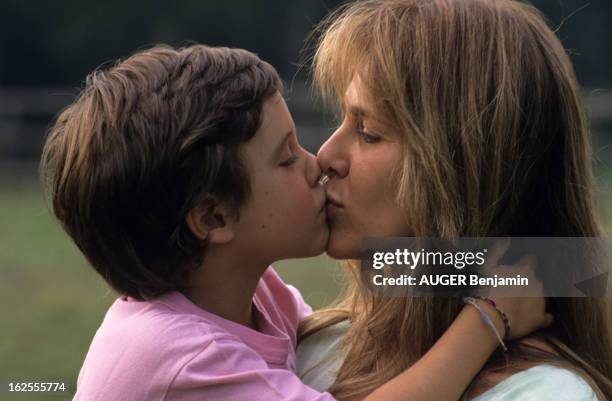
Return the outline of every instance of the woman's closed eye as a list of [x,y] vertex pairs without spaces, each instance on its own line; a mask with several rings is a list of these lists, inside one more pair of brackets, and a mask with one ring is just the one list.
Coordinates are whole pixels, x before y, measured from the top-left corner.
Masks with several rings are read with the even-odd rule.
[[379,142],[381,138],[375,134],[369,133],[363,130],[364,129],[359,129],[358,132],[359,137],[366,143],[369,144],[373,144]]
[[359,137],[364,143],[369,144],[373,144],[378,142],[382,139],[379,135],[369,132],[365,129],[365,126],[364,121],[360,120],[359,119],[356,123],[356,130]]

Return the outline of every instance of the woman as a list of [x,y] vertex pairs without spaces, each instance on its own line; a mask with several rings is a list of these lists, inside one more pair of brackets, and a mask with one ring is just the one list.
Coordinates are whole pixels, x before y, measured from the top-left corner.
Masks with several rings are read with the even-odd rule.
[[[315,80],[327,99],[335,99],[345,115],[341,125],[319,151],[319,163],[330,178],[327,189],[331,225],[328,254],[337,259],[358,260],[361,238],[406,235],[424,237],[596,237],[603,234],[594,216],[588,131],[572,66],[560,42],[533,7],[510,0],[369,0],[350,3],[331,15],[324,23],[314,62]],[[362,290],[366,283],[354,262],[347,261],[350,285],[338,305],[316,313],[302,325],[303,345],[298,349],[305,381],[317,387],[326,375],[336,376],[329,390],[339,399],[359,399],[422,356],[451,323],[462,305],[452,298],[380,298]],[[527,340],[510,345],[508,354],[495,354],[465,394],[465,399],[559,399],[562,393],[568,399],[612,399],[611,318],[604,298],[556,298],[548,301],[556,323]]]

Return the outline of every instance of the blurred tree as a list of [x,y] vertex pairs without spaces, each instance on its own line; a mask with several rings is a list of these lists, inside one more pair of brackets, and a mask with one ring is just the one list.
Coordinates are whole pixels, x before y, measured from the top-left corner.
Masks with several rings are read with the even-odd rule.
[[75,85],[88,72],[103,62],[127,55],[139,48],[157,43],[180,45],[190,40],[215,45],[248,48],[274,64],[284,76],[292,75],[303,40],[313,26],[337,1],[264,0],[254,1],[233,0],[217,1],[187,0],[174,2],[158,0],[144,2],[115,0],[97,1],[58,0],[51,2],[32,0],[1,0],[0,5],[0,86]]
[[[139,48],[161,42],[179,46],[189,40],[216,45],[243,47],[253,51],[276,66],[284,77],[289,78],[296,72],[295,64],[304,39],[318,21],[330,10],[340,4],[340,0],[235,0],[127,1],[117,0],[97,1],[57,0],[53,1],[31,0],[0,0],[0,86],[75,85],[91,70],[103,62],[127,55]],[[564,44],[570,50],[581,82],[588,86],[609,86],[612,79],[612,27],[607,23],[612,17],[612,2],[603,0],[536,0],[532,2],[548,17],[553,28],[562,25],[558,33]]]
[[608,0],[533,0],[530,2],[544,13],[553,29],[558,29],[557,34],[570,54],[580,82],[585,86],[594,87],[605,87],[610,88],[612,84],[612,26],[608,23],[612,17],[612,2]]

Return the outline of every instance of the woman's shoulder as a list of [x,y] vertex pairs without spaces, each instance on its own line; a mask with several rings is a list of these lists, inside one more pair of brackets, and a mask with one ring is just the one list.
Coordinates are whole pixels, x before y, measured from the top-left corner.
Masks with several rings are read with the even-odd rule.
[[524,370],[509,377],[475,398],[471,401],[527,401],[531,400],[548,401],[570,400],[575,401],[597,401],[597,397],[589,384],[581,377],[570,369],[546,364],[542,364]]
[[320,391],[326,391],[335,380],[338,370],[344,360],[344,356],[341,351],[340,344],[350,326],[349,322],[345,320],[329,326],[318,331],[310,335],[300,342],[296,351],[296,355],[297,373],[304,383],[313,388]]
[[338,349],[341,342],[349,328],[350,324],[347,320],[344,320],[326,327],[313,333],[298,343],[297,352],[298,357],[305,361],[314,356],[327,354]]

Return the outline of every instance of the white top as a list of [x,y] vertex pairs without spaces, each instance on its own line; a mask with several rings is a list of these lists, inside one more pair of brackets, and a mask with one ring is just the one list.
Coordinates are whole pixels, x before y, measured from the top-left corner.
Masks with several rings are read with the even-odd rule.
[[349,327],[349,321],[342,321],[318,331],[309,336],[299,343],[296,352],[296,365],[298,377],[307,385],[318,391],[326,391],[334,381],[344,359],[345,355],[340,352],[339,346],[342,339],[346,333]]
[[[591,387],[579,376],[570,370],[550,365],[543,364],[525,370],[515,374],[504,380],[471,401],[598,401]],[[349,326],[348,321],[343,321],[313,334],[299,343],[296,354],[297,360],[297,373],[305,384],[319,391],[326,391],[332,384],[345,356],[340,352],[339,345]]]
[[598,401],[591,387],[579,376],[570,370],[550,365],[543,364],[519,372],[502,381],[471,401],[577,401]]

